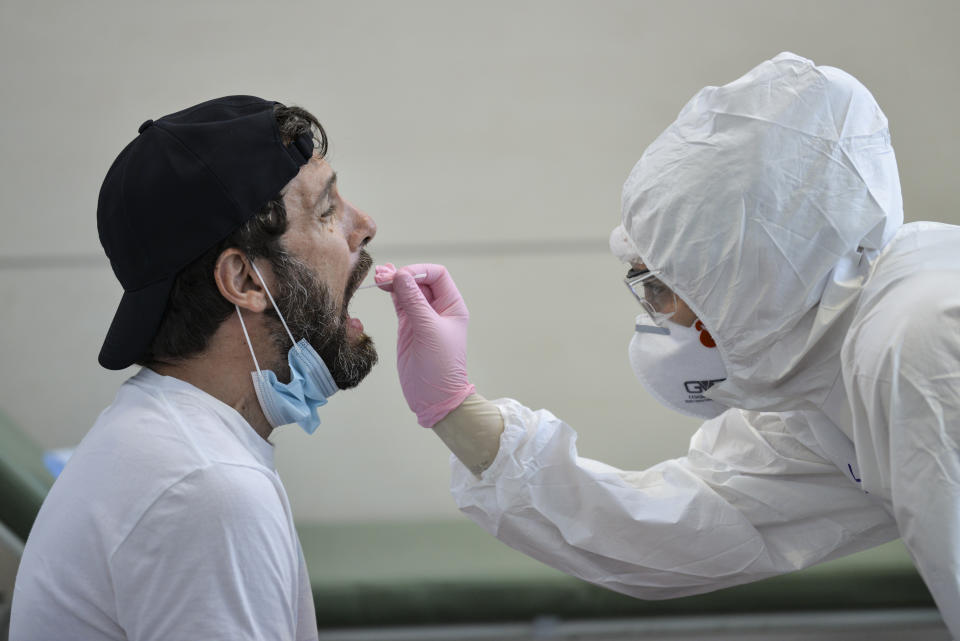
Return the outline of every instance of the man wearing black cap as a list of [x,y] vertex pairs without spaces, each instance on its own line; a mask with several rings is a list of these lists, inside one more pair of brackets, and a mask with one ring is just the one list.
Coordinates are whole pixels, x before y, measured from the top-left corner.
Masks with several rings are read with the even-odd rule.
[[332,167],[324,160],[327,138],[317,119],[304,110],[249,96],[233,96],[212,100],[145,124],[113,163],[102,186],[98,208],[99,236],[124,293],[98,359],[105,368],[121,369],[136,363],[145,367],[127,381],[81,443],[45,501],[25,547],[14,595],[10,637],[20,640],[221,639],[314,639],[317,635],[311,590],[285,491],[277,475],[267,437],[276,426],[295,422],[312,434],[319,421],[316,410],[337,390],[356,386],[376,363],[376,351],[359,320],[348,317],[346,305],[372,264],[365,247],[377,232],[374,221],[340,196]]

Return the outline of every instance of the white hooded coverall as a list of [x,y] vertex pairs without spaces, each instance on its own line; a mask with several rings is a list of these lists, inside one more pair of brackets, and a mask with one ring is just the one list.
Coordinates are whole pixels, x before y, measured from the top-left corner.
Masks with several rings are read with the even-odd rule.
[[868,90],[846,72],[783,53],[726,86],[703,88],[644,153],[623,187],[623,225],[637,252],[622,259],[642,260],[691,307],[715,339],[729,377],[706,395],[732,409],[704,423],[692,438],[688,454],[641,471],[624,471],[577,455],[575,431],[546,410],[533,411],[510,399],[496,401],[506,424],[497,456],[479,479],[453,457],[452,493],[463,512],[505,543],[556,568],[602,586],[642,598],[657,599],[696,594],[792,571],[902,537],[954,636],[960,637],[960,277],[960,227],[924,222],[904,225],[898,173],[885,116]]

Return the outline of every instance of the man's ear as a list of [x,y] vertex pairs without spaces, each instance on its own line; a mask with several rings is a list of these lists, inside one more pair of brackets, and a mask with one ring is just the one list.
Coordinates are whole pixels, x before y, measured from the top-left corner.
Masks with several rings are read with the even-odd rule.
[[215,282],[221,294],[229,303],[234,304],[243,309],[255,312],[263,312],[270,304],[260,278],[253,270],[250,259],[238,248],[228,248],[221,253],[217,260],[214,271]]

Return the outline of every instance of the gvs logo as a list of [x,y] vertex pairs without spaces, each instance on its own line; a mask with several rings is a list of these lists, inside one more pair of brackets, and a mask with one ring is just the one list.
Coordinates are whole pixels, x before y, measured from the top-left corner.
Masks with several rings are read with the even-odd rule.
[[691,394],[702,394],[716,384],[726,380],[724,379],[712,379],[714,380],[692,381],[688,381],[684,382],[684,386],[687,392]]

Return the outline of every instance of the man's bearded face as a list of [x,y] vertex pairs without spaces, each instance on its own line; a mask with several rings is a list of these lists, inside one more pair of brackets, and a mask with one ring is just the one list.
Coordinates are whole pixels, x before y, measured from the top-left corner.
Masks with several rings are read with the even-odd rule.
[[[306,339],[321,357],[328,368],[338,388],[347,389],[357,386],[377,362],[378,356],[373,340],[364,333],[352,343],[347,336],[347,308],[350,299],[368,272],[373,262],[369,254],[363,249],[357,264],[351,275],[344,293],[342,305],[337,306],[328,288],[307,265],[284,251],[271,261],[278,289],[276,303],[284,317],[295,340]],[[281,357],[273,368],[280,381],[289,382],[291,374],[286,358],[291,345],[290,340],[274,310],[270,308],[267,313],[275,319],[270,333]]]

